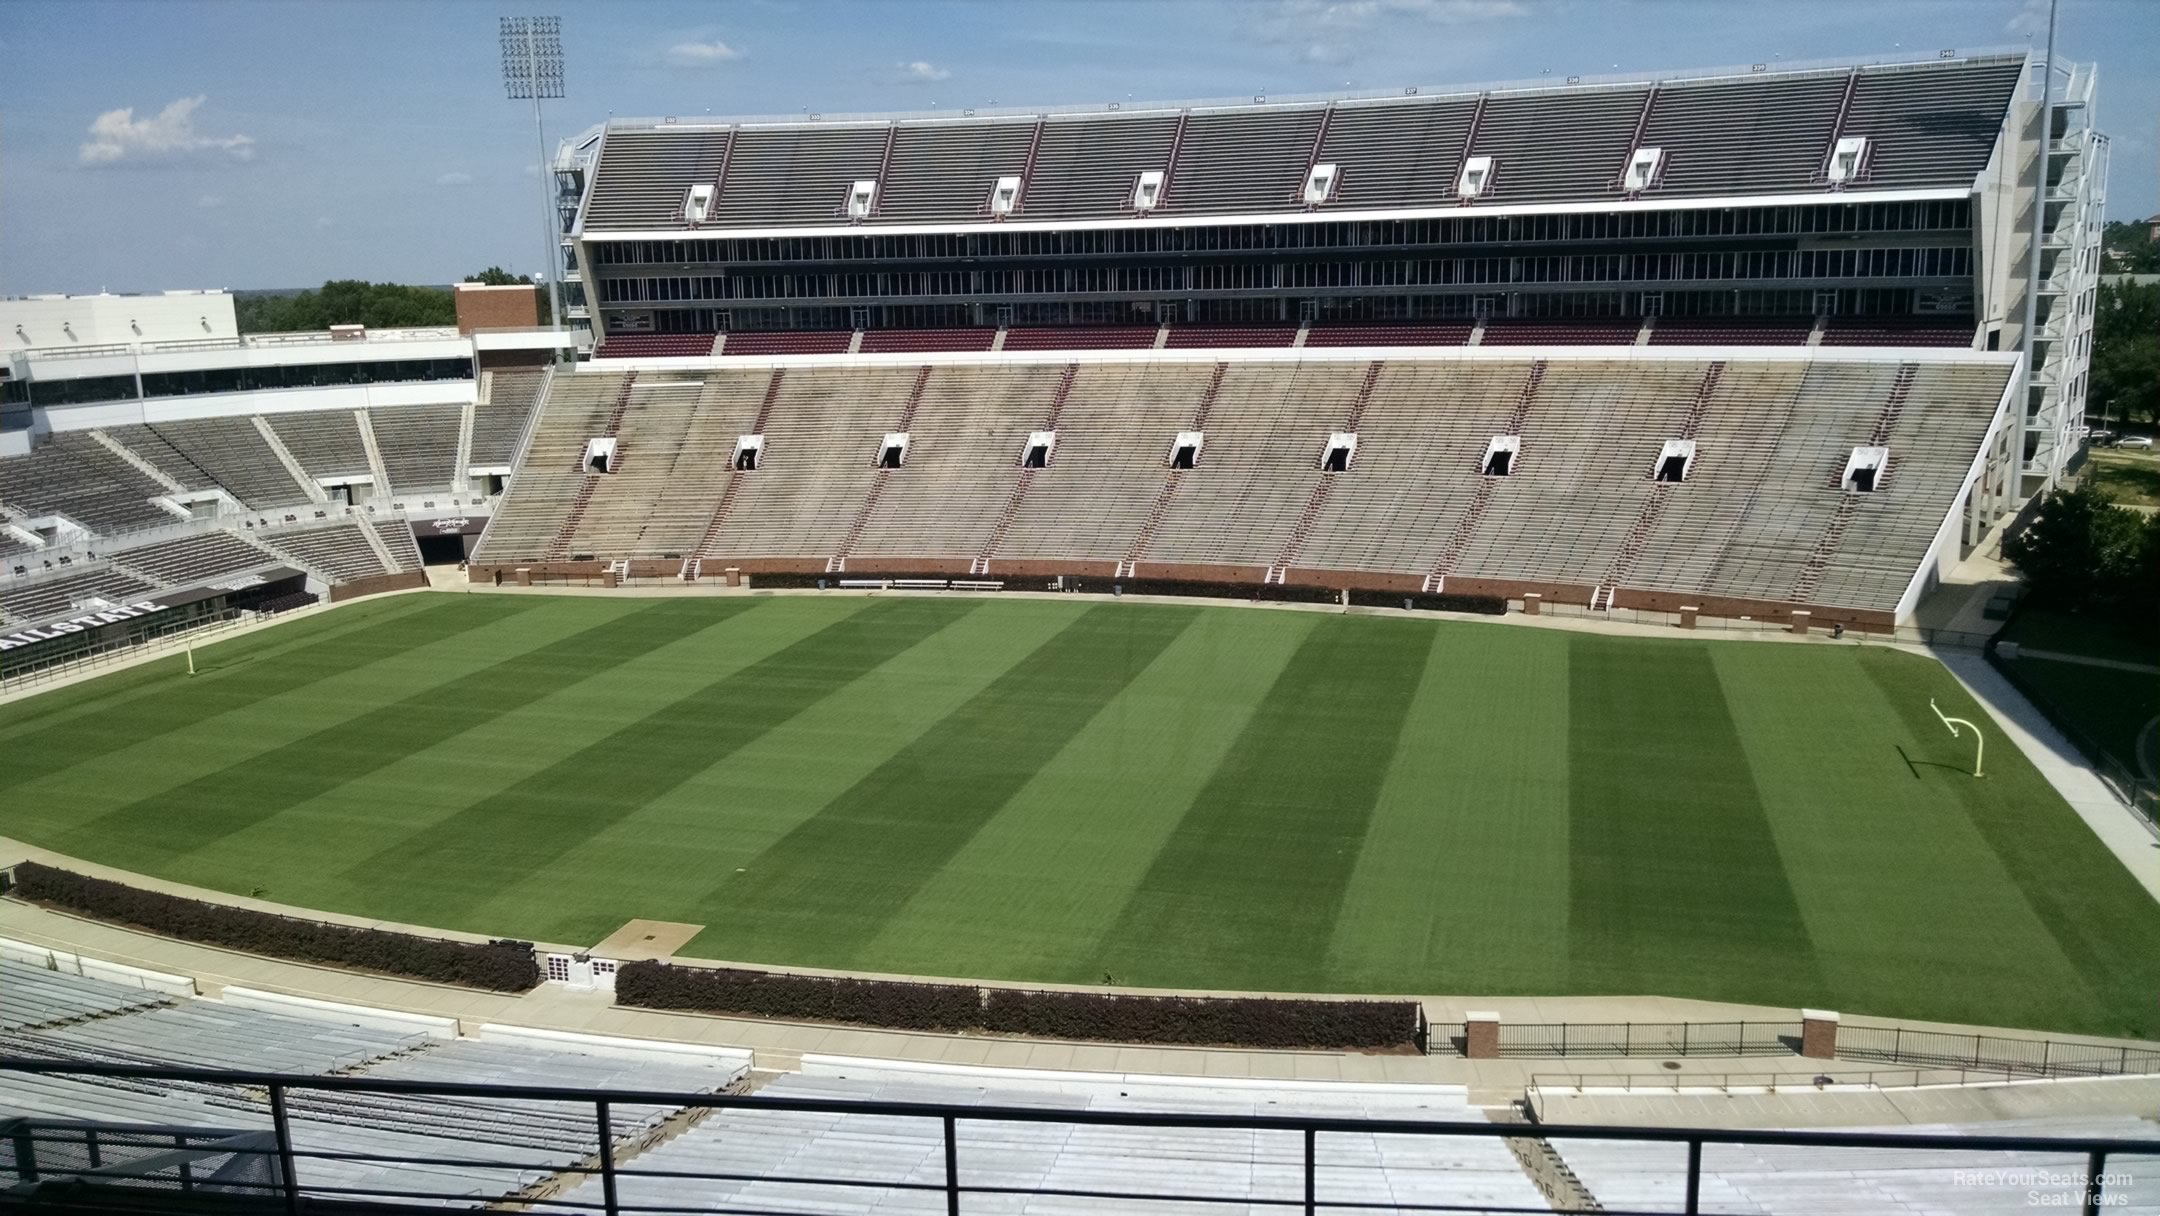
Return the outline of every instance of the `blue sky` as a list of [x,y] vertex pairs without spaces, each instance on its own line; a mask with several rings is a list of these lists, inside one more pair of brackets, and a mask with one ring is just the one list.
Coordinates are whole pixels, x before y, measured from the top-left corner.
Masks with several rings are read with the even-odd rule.
[[[548,107],[549,143],[607,117],[1046,105],[1431,85],[1913,51],[2021,45],[2044,22],[2045,0],[827,0],[608,3],[237,0],[0,0],[0,293],[312,285],[331,277],[443,283],[492,263],[531,271],[541,245],[529,109],[502,96],[495,31],[499,15],[552,12],[563,17],[570,97]],[[2109,213],[2120,218],[2160,212],[2160,0],[2064,0],[2059,53],[2101,63],[2100,123],[2115,138]]]

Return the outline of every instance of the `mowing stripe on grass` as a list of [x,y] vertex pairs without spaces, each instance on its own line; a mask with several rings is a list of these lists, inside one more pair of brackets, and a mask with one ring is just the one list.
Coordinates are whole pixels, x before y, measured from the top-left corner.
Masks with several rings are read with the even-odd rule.
[[[1820,993],[1777,994],[1755,1003],[1809,1005],[1872,1014],[1902,1004],[1908,1015],[1952,1022],[1974,1008],[1993,1010],[2005,1025],[2061,1025],[2087,1018],[2095,996],[2017,887],[1955,793],[1961,773],[1924,763],[1940,744],[1957,746],[1930,716],[1927,735],[1916,736],[1860,669],[1873,648],[1720,645],[1708,647],[1825,980]],[[1941,669],[1932,659],[1898,654],[1895,667],[1916,678],[1901,699],[1925,707],[1925,676]],[[1736,996],[1770,978],[1733,975],[1727,980]]]
[[[2103,1026],[2102,1033],[2144,1038],[2160,1031],[2153,995],[2160,990],[2160,909],[2137,880],[2060,797],[2025,756],[2006,742],[1994,722],[1939,663],[1917,668],[1899,653],[1866,651],[1861,666],[1915,738],[1938,740],[1941,749],[1930,756],[1944,767],[1916,766],[1922,780],[1946,788],[1961,802],[2062,953],[2083,976],[2098,1000],[2085,1005],[2085,1024]],[[1946,713],[1971,720],[1989,735],[1987,777],[1976,779],[1958,768],[1968,761],[1968,738],[1953,739],[1924,702],[1935,696]]]
[[660,708],[496,793],[387,847],[346,873],[348,877],[370,872],[398,874],[401,885],[430,892],[430,912],[450,923],[532,872],[579,848],[655,799],[970,612],[980,600],[895,600],[878,602]]
[[1121,983],[1176,985],[1204,975],[1210,986],[1237,989],[1313,989],[1324,984],[1328,946],[1383,781],[1428,658],[1435,631],[1427,623],[1333,617],[1315,626],[1286,664],[1232,748],[1190,805],[1100,946],[1101,966]]
[[1567,650],[1542,631],[1442,623],[1383,785],[1330,946],[1330,990],[1357,992],[1460,993],[1565,992],[1569,853],[1566,766],[1554,759],[1567,753]]
[[375,771],[410,753],[581,681],[602,668],[630,660],[750,608],[747,602],[662,601],[636,610],[397,701],[152,796],[121,806],[75,829],[63,838],[63,851],[94,850],[122,865],[161,864],[178,854],[213,848],[225,837],[349,781]]
[[[503,595],[475,603],[468,599],[434,602],[417,611],[400,612],[355,629],[318,635],[270,660],[263,650],[242,650],[223,667],[190,679],[178,669],[150,676],[119,703],[85,716],[79,714],[5,739],[0,748],[0,792],[105,756],[190,723],[199,723],[305,687],[386,658],[469,631],[493,626],[538,605]],[[102,699],[103,681],[79,686],[87,698]],[[418,604],[426,597],[399,597]]]
[[1820,982],[1811,944],[1705,645],[1578,635],[1569,639],[1570,983],[1577,992],[1701,992],[1734,975],[1775,975],[1788,991],[1812,991]]
[[880,971],[951,975],[999,974],[1055,982],[1095,982],[1101,971],[1088,972],[1094,942],[1114,928],[1120,911],[1178,825],[1180,817],[1228,754],[1276,678],[1321,617],[1308,612],[1207,612],[1031,778],[862,952],[867,968]]
[[697,918],[709,924],[736,922],[749,956],[780,955],[825,965],[849,965],[885,923],[968,842],[996,811],[1198,617],[1197,608],[1105,604],[1092,607],[976,695],[750,862],[746,873],[709,894]]

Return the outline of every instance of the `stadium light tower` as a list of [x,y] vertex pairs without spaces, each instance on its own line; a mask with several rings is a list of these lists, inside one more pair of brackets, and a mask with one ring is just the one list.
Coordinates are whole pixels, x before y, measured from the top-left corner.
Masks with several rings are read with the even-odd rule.
[[560,329],[566,326],[556,265],[560,255],[560,231],[555,215],[552,181],[542,123],[542,100],[564,98],[564,66],[559,17],[501,17],[499,36],[504,87],[510,100],[531,100],[539,159],[537,165],[543,200],[544,243],[542,277],[548,293],[552,326]]

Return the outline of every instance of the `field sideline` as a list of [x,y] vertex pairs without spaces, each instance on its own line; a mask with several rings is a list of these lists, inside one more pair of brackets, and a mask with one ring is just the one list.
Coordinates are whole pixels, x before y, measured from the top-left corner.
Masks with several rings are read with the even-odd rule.
[[1926,705],[1988,721],[1939,663],[1886,649],[1628,638],[1457,622],[1086,600],[824,597],[626,598],[418,594],[364,602],[201,650],[192,680],[177,657],[0,707],[0,831],[80,858],[285,903],[553,942],[596,942],[633,916],[704,924],[688,956],[940,975],[1209,988],[1427,994],[1656,994],[2141,1037],[2160,1033],[2160,910],[2018,751],[1992,736],[1984,781]]

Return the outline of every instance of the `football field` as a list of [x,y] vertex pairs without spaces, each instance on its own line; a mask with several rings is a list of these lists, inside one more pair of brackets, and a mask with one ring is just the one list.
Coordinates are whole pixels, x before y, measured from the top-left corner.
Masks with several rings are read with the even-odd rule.
[[200,650],[192,679],[179,656],[0,707],[0,834],[135,871],[309,907],[551,942],[595,943],[635,916],[704,925],[685,956],[931,975],[1248,990],[1412,994],[1659,994],[2098,1033],[2160,1033],[2160,909],[1991,723],[1985,779],[1928,708],[1990,722],[1937,662],[1887,649],[1614,636],[1493,624],[1168,603],[839,596],[637,597],[415,594],[358,603]]

